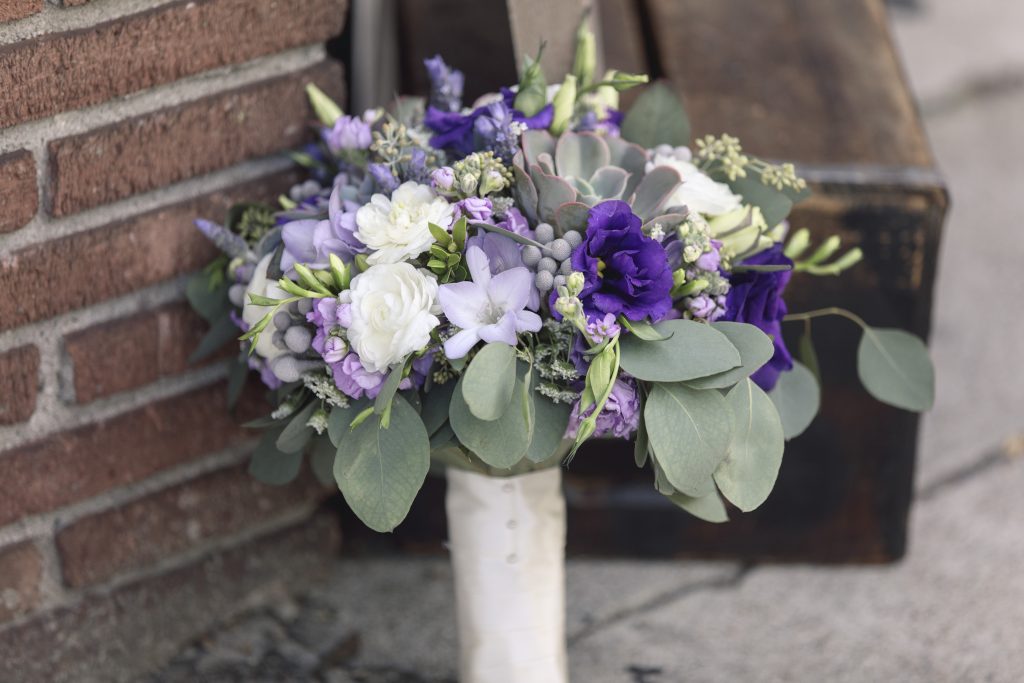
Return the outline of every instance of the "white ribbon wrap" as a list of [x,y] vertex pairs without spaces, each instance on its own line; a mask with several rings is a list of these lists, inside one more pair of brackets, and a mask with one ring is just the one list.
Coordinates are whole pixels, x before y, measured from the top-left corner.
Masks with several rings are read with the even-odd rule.
[[565,502],[561,487],[561,470],[557,467],[501,479],[449,467],[446,505],[458,617],[461,683],[568,683],[565,629]]

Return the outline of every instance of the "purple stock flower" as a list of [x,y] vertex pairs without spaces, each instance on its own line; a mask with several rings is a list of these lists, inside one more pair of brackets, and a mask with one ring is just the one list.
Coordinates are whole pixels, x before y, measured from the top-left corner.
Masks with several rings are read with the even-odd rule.
[[660,320],[672,307],[670,292],[673,285],[673,279],[665,251],[661,244],[643,233],[641,219],[633,213],[626,202],[613,200],[600,203],[590,209],[585,240],[572,252],[571,261],[573,269],[584,273],[585,283],[579,297],[589,318],[602,317],[606,314],[623,315],[630,320]]
[[534,278],[526,267],[512,268],[492,276],[488,257],[480,247],[473,245],[466,250],[466,261],[473,280],[443,285],[439,289],[438,298],[447,320],[462,329],[444,343],[445,354],[451,359],[462,358],[480,340],[487,342],[503,342],[513,346],[517,344],[517,332],[539,332],[542,322],[536,313],[524,310],[529,301]]
[[344,115],[336,120],[332,128],[323,130],[322,136],[332,153],[337,153],[343,150],[362,150],[370,147],[372,140],[371,129],[369,125],[359,117]]
[[[769,361],[752,375],[752,380],[767,392],[774,387],[781,373],[792,369],[793,361],[782,336],[781,322],[788,310],[782,296],[792,271],[763,272],[747,271],[733,274],[730,278],[731,287],[726,299],[726,312],[722,319],[754,325],[773,338],[775,353]],[[792,265],[792,261],[783,254],[782,244],[778,244],[745,260],[742,265]]]
[[620,326],[615,322],[616,316],[612,313],[607,313],[603,318],[592,320],[587,324],[586,331],[586,335],[592,343],[596,345],[618,334],[621,330]]
[[484,112],[475,120],[473,129],[476,148],[492,152],[498,157],[509,163],[518,149],[519,137],[514,125],[516,121],[514,111],[501,100],[487,105]]
[[306,219],[291,221],[282,226],[282,237],[285,247],[281,262],[282,269],[286,271],[292,268],[295,263],[301,263],[312,268],[326,268],[329,264],[329,255],[334,254],[349,262],[355,254],[365,251],[366,247],[354,235],[356,229],[355,214],[359,206],[356,202],[341,199],[339,188],[335,187],[331,195],[328,206],[328,218],[324,220]]
[[431,186],[437,191],[442,193],[450,191],[454,187],[455,178],[453,168],[446,166],[435,169],[431,174]]
[[519,235],[531,238],[535,236],[530,228],[527,220],[520,210],[514,207],[510,207],[505,212],[505,219],[496,225]]
[[470,220],[486,222],[490,221],[493,211],[493,206],[491,200],[485,198],[475,197],[469,197],[456,203],[456,208],[459,214]]
[[378,192],[390,195],[400,185],[399,180],[390,169],[388,166],[382,163],[372,163],[368,165],[367,170],[378,188]]
[[[490,149],[477,144],[497,141],[485,139],[491,133],[496,119],[495,112],[488,112],[493,103],[505,108],[496,112],[503,122],[513,121],[525,124],[528,129],[547,129],[553,120],[553,107],[549,104],[532,117],[527,117],[513,107],[515,95],[510,89],[503,88],[501,101],[486,104],[476,108],[468,114],[444,110],[431,106],[426,109],[423,124],[435,132],[429,143],[434,147],[453,151],[463,156],[467,155],[479,149]],[[478,137],[476,127],[477,120],[487,114],[491,120],[483,125]]]
[[370,372],[364,368],[356,352],[351,352],[340,362],[332,365],[333,378],[336,386],[345,394],[354,399],[358,399],[364,396],[373,399],[377,396],[386,378],[384,373]]
[[432,58],[425,59],[424,63],[431,83],[431,89],[429,102],[431,106],[439,110],[449,112],[458,112],[461,106],[464,84],[464,75],[461,71],[449,67],[438,54],[437,55]]
[[712,239],[710,241],[712,249],[698,257],[694,264],[701,270],[712,272],[717,272],[720,266],[721,261],[720,250],[722,246],[722,242]]
[[[640,400],[634,380],[621,376],[614,384],[610,395],[596,421],[595,436],[611,435],[617,438],[627,438],[638,429],[640,413]],[[580,423],[587,415],[580,415],[578,400],[572,410],[566,433],[567,438],[575,438]],[[590,407],[588,414],[594,409]]]

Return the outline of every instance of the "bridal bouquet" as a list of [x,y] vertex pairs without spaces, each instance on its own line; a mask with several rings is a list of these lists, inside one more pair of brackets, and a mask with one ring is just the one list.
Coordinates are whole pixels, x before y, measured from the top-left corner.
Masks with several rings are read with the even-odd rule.
[[254,369],[269,389],[274,410],[253,424],[266,432],[250,463],[253,475],[274,483],[292,479],[306,453],[319,477],[336,482],[350,507],[371,528],[386,532],[401,523],[434,461],[498,477],[567,464],[584,441],[596,437],[634,439],[636,466],[651,468],[655,488],[683,509],[707,521],[726,521],[726,501],[745,512],[760,506],[772,489],[787,440],[804,430],[818,409],[818,363],[807,335],[795,360],[782,335],[782,324],[837,312],[863,328],[857,361],[863,384],[877,399],[918,412],[931,405],[933,376],[924,344],[904,331],[871,328],[854,314],[833,309],[789,314],[784,299],[786,286],[807,286],[806,276],[836,276],[862,259],[858,248],[841,253],[837,236],[813,249],[806,230],[790,231],[785,216],[808,191],[791,164],[776,165],[749,156],[730,135],[690,140],[686,114],[668,87],[649,84],[625,115],[619,108],[619,92],[646,83],[647,77],[615,72],[594,76],[592,41],[581,40],[573,72],[549,86],[536,61],[528,59],[519,84],[467,106],[462,102],[463,76],[436,57],[426,62],[432,85],[429,100],[402,97],[392,108],[347,114],[312,85],[309,89],[319,141],[292,156],[310,173],[273,207],[256,203],[234,206],[223,225],[200,219],[196,225],[225,253],[189,283],[188,298],[213,327],[197,354],[207,354],[238,335],[242,347],[230,375],[230,394],[237,398],[247,372]]

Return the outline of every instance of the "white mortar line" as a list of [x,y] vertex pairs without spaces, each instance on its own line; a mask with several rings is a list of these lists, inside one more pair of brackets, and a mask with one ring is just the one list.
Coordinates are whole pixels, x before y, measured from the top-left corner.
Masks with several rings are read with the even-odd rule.
[[21,20],[0,25],[0,46],[23,41],[53,33],[61,33],[89,27],[167,5],[178,0],[94,0],[82,6],[62,8],[53,4],[55,0],[51,0],[44,4],[41,12]]
[[[323,60],[327,55],[322,45],[312,45],[258,59],[242,64],[216,69],[83,109],[68,111],[6,130],[0,138],[0,154],[23,148],[30,150],[36,159],[40,209],[30,222],[18,230],[0,236],[0,255],[61,236],[76,233],[128,217],[145,210],[210,191],[211,179],[230,177],[236,172],[236,167],[189,179],[161,188],[60,218],[50,217],[46,211],[49,200],[47,144],[53,140],[82,133],[131,118],[274,78],[298,72]],[[266,168],[282,169],[291,164],[281,155],[261,163]],[[249,168],[261,162],[247,162],[239,166]]]

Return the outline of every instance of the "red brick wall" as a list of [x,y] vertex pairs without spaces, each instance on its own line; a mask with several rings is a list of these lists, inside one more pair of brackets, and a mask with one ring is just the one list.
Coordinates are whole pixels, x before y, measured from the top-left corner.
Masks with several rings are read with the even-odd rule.
[[[0,0],[0,680],[61,680],[85,671],[104,680],[133,677],[203,629],[237,601],[269,580],[301,576],[335,547],[333,525],[312,517],[325,492],[307,475],[289,487],[271,488],[252,482],[243,467],[255,437],[238,423],[263,409],[260,390],[247,391],[234,417],[226,412],[223,364],[214,360],[194,367],[186,361],[205,328],[184,302],[184,280],[215,253],[190,222],[198,215],[219,219],[230,204],[243,198],[273,198],[297,178],[282,152],[309,138],[311,115],[302,89],[311,81],[340,99],[344,91],[342,66],[327,57],[323,43],[343,30],[347,0],[62,0]],[[168,624],[168,605],[180,606],[181,623]],[[184,605],[191,595],[209,604]]]

